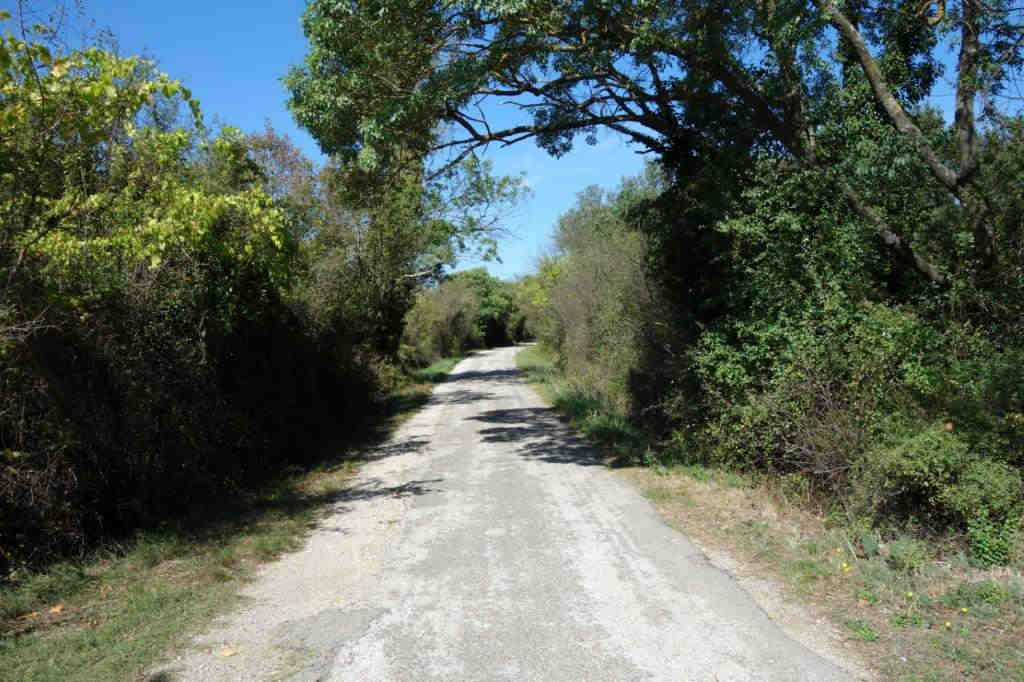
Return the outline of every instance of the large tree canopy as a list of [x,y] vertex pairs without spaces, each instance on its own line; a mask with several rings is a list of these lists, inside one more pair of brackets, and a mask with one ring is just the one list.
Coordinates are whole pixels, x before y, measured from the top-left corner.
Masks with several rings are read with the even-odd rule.
[[[306,61],[286,76],[295,117],[315,135],[326,152],[361,158],[368,165],[387,163],[395,145],[424,154],[447,150],[455,160],[489,144],[510,144],[530,138],[556,156],[567,152],[579,133],[592,140],[598,126],[614,130],[679,169],[739,152],[745,157],[772,151],[826,174],[832,187],[904,261],[933,282],[944,283],[947,275],[928,259],[929,246],[904,237],[884,207],[870,200],[842,163],[850,144],[829,144],[818,132],[867,107],[897,133],[888,143],[905,145],[971,230],[979,259],[992,260],[991,200],[979,185],[979,101],[984,114],[995,114],[994,100],[1022,66],[1021,9],[1006,0],[949,2],[842,0],[735,0],[726,2],[631,0],[477,0],[472,2],[413,0],[310,0],[302,22],[311,46]],[[942,71],[949,38],[954,42],[955,121],[949,135],[936,135],[925,104]],[[525,115],[510,125],[498,126],[484,114],[488,99],[509,101]],[[836,93],[843,89],[863,95],[844,110]]]

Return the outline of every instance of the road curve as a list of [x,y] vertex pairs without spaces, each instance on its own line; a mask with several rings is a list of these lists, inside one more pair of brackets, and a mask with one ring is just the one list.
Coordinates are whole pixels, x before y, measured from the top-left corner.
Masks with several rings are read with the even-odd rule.
[[847,680],[853,677],[786,636],[731,577],[714,567],[687,538],[666,525],[646,499],[602,464],[552,413],[514,368],[515,348],[481,352],[459,364],[423,409],[378,450],[301,551],[265,568],[246,592],[246,604],[196,641],[193,648],[153,672],[153,680],[503,680],[530,681],[715,680]]

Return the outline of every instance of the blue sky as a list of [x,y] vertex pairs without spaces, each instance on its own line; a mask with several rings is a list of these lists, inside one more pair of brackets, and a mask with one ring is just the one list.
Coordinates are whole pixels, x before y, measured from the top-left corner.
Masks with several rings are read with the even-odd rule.
[[[279,80],[289,66],[301,62],[307,48],[299,21],[305,0],[280,0],[263,4],[226,0],[181,0],[157,3],[141,0],[85,0],[85,13],[98,27],[112,30],[122,54],[143,54],[157,61],[161,70],[182,81],[201,102],[205,119],[233,125],[247,132],[261,130],[267,120],[277,132],[285,133],[314,159],[322,159],[314,140],[295,125],[285,105],[287,93]],[[501,240],[498,253],[503,262],[485,264],[492,273],[504,279],[532,271],[537,256],[545,249],[557,217],[573,205],[577,193],[592,184],[615,188],[623,176],[639,173],[644,160],[617,137],[606,133],[593,148],[579,140],[576,150],[556,161],[528,140],[501,150],[491,148],[484,156],[493,160],[497,173],[511,175],[524,173],[533,195],[505,222],[512,235]],[[0,0],[0,7],[14,4],[9,0]],[[480,264],[467,260],[462,268]]]

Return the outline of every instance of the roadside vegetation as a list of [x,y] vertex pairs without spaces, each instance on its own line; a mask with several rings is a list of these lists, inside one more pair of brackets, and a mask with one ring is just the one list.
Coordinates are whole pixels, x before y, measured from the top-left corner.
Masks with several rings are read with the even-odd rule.
[[[1020,678],[1020,583],[1024,488],[1024,115],[1020,109],[1024,8],[1008,1],[576,2],[309,0],[302,20],[310,51],[285,77],[290,109],[331,160],[318,169],[279,134],[208,127],[189,91],[141,58],[120,56],[100,39],[70,48],[52,27],[7,21],[0,46],[0,566],[9,594],[30,594],[10,613],[48,601],[46,565],[74,590],[78,558],[180,520],[212,498],[247,495],[293,469],[313,466],[324,424],[350,428],[417,397],[392,397],[416,369],[475,348],[534,337],[540,346],[522,358],[557,406],[616,460],[687,474],[647,487],[673,505],[675,490],[713,474],[755,500],[762,489],[822,524],[780,537],[779,566],[791,566],[796,584],[855,587],[846,628],[867,646],[921,631],[921,655],[889,670],[908,679]],[[557,223],[552,251],[515,284],[499,282],[482,270],[450,275],[461,255],[494,256],[502,218],[525,190],[517,179],[494,177],[478,150],[530,140],[557,157],[600,134],[620,135],[652,162],[613,191],[587,190]],[[522,120],[487,121],[493,98],[518,105]]]
[[[1014,430],[1021,385],[1019,354],[1004,326],[981,327],[903,303],[863,299],[847,308],[790,289],[794,282],[779,277],[778,253],[758,250],[727,287],[744,291],[745,308],[723,307],[698,328],[688,316],[673,318],[672,290],[662,285],[650,236],[632,222],[663,198],[667,182],[652,165],[642,177],[625,180],[617,192],[586,191],[555,228],[555,248],[519,286],[528,328],[540,343],[519,353],[519,365],[554,408],[605,452],[609,465],[646,465],[628,473],[674,525],[713,553],[727,552],[737,561],[728,570],[778,581],[787,600],[827,619],[884,680],[1024,680],[1024,534],[1021,530],[1021,439]],[[625,244],[635,244],[640,255],[630,259]],[[780,286],[786,299],[770,304]],[[692,345],[679,346],[688,327]]]
[[[166,653],[188,645],[189,638],[238,601],[239,587],[252,577],[258,565],[299,549],[320,518],[345,491],[365,452],[418,410],[460,358],[446,358],[415,372],[383,402],[384,408],[363,422],[356,433],[326,432],[316,455],[307,465],[295,467],[262,484],[193,506],[189,512],[115,542],[109,540],[83,557],[50,565],[44,570],[9,576],[9,581],[0,591],[0,679],[21,682],[60,680],[136,680]],[[229,648],[209,652],[215,656],[234,656]]]
[[[445,283],[462,255],[493,256],[501,218],[524,192],[518,180],[492,176],[488,164],[471,158],[433,178],[419,159],[392,173],[366,173],[333,159],[320,168],[272,129],[248,133],[228,126],[209,126],[186,85],[168,78],[150,60],[120,54],[105,33],[82,37],[65,32],[81,3],[18,2],[15,16],[0,10],[0,529],[0,675],[6,679],[132,678],[163,649],[222,606],[251,566],[297,546],[321,507],[344,485],[362,439],[380,438],[389,419],[421,406],[455,361],[445,358],[494,341],[486,326],[455,346],[406,353],[402,342],[407,316],[425,296]],[[482,303],[506,285],[480,272],[462,275]],[[505,311],[478,312],[468,311],[482,324]]]
[[[745,584],[771,618],[781,623],[825,619],[843,642],[882,679],[913,682],[966,680],[1024,680],[1024,542],[1017,536],[1004,565],[989,566],[972,559],[962,538],[956,534],[922,536],[911,528],[887,532],[869,523],[851,524],[800,475],[740,469],[718,463],[682,463],[665,457],[664,447],[603,398],[557,369],[553,352],[538,344],[520,350],[516,362],[535,388],[563,418],[598,447],[609,467],[627,467],[624,473],[662,513],[669,523],[697,542],[713,561]],[[765,580],[772,581],[767,596],[761,586]]]
[[[803,479],[770,477],[695,464],[633,469],[627,473],[672,525],[693,538],[710,557],[743,582],[751,580],[751,591],[773,619],[785,624],[792,608],[798,621],[811,617],[811,626],[820,632],[830,629],[883,679],[909,682],[975,680],[1024,680],[1024,657],[1021,634],[1024,629],[1024,554],[1017,548],[1006,566],[982,568],[953,543],[928,542],[906,532],[887,536],[873,529],[838,522],[810,496]],[[759,593],[766,578],[781,592],[781,599]]]

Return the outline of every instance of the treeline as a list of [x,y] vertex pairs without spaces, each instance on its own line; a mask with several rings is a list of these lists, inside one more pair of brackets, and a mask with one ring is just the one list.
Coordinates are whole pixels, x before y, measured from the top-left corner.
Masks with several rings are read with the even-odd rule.
[[[40,26],[28,35],[0,37],[0,529],[0,569],[45,562],[175,516],[193,506],[313,460],[326,429],[357,425],[403,377],[403,362],[420,362],[468,345],[465,340],[399,356],[405,318],[423,286],[436,282],[466,248],[493,249],[494,218],[486,210],[501,210],[519,191],[517,183],[490,177],[487,165],[469,160],[442,178],[427,179],[420,164],[382,178],[336,162],[319,169],[273,130],[248,135],[232,128],[210,129],[186,87],[158,72],[151,62],[97,47],[64,48],[53,29]],[[473,343],[491,340],[486,324]]]

